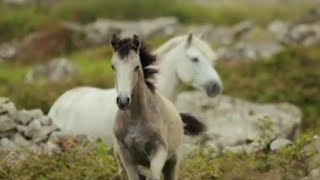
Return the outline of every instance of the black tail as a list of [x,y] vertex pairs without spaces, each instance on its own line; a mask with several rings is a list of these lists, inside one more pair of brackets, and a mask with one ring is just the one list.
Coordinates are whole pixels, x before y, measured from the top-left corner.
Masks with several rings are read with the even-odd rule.
[[191,136],[195,136],[200,134],[206,131],[206,127],[204,123],[203,123],[195,117],[187,113],[180,113],[181,118],[184,124],[184,134]]

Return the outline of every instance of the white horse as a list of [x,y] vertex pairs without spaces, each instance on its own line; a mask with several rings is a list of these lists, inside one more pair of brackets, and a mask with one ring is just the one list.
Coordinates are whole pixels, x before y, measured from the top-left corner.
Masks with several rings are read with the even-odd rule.
[[[213,97],[220,93],[222,89],[222,83],[218,74],[212,65],[217,56],[207,43],[200,38],[190,34],[188,35],[175,37],[168,41],[154,52],[159,61],[159,72],[156,77],[155,85],[158,92],[174,102],[176,101],[176,97],[185,85],[190,85],[206,93],[208,96]],[[117,95],[116,89],[100,89],[92,87],[79,87],[68,91],[61,95],[53,105],[48,114],[56,125],[62,130],[77,134],[84,134],[91,138],[100,138],[109,145],[113,145],[113,127],[118,108],[115,102]]]

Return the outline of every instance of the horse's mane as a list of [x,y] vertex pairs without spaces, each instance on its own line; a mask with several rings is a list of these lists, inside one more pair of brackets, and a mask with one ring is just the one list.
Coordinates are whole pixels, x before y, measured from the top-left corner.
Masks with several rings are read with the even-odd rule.
[[151,54],[145,42],[141,41],[141,43],[140,47],[137,47],[133,46],[131,42],[132,42],[130,38],[123,38],[125,39],[121,39],[118,45],[117,51],[120,57],[123,58],[127,56],[129,54],[130,50],[133,50],[139,54],[140,59],[143,71],[145,82],[148,88],[153,92],[155,91],[155,86],[153,82],[156,73],[158,73],[158,69],[148,66],[155,64],[155,63],[157,59],[155,55]]
[[[154,51],[154,52],[157,56],[157,58],[161,59],[161,57],[177,46],[181,43],[186,42],[187,40],[188,35],[180,35],[182,36],[177,36],[170,39],[161,46]],[[216,54],[212,49],[208,43],[195,35],[193,37],[192,44],[205,54],[208,58],[210,60],[213,62],[217,59],[217,55]]]

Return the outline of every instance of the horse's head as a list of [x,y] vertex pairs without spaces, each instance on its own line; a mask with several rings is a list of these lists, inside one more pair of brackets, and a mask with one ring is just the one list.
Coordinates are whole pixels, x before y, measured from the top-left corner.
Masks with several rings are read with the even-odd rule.
[[151,91],[154,91],[154,87],[153,83],[149,81],[154,75],[157,71],[156,69],[148,68],[146,67],[155,62],[156,58],[148,52],[143,42],[141,42],[138,36],[134,35],[131,39],[127,38],[121,39],[113,34],[111,42],[114,52],[112,58],[112,68],[116,74],[116,88],[118,93],[117,102],[119,108],[123,110],[127,109],[131,103],[131,97],[133,93],[133,90],[140,78],[144,78],[143,80]]
[[216,55],[213,51],[208,44],[199,38],[190,34],[184,38],[183,38],[182,42],[177,47],[175,56],[177,57],[176,69],[177,75],[180,81],[187,85],[190,85],[205,92],[208,96],[213,97],[219,94],[222,90],[222,83],[219,76],[217,72],[212,65],[213,61],[216,59]]
[[115,35],[112,36],[111,44],[113,48],[114,52],[112,59],[112,68],[116,74],[116,87],[118,92],[117,103],[120,109],[127,109],[131,102],[131,97],[132,91],[134,87],[138,80],[138,72],[141,67],[140,59],[139,54],[139,49],[141,45],[139,39],[136,35],[131,39],[127,38],[125,39],[121,39]]

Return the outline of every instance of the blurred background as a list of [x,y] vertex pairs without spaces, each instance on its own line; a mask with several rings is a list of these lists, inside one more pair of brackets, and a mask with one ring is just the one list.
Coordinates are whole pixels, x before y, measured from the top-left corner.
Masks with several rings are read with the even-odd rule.
[[[130,36],[135,33],[141,36],[154,50],[171,37],[191,32],[195,34],[204,34],[204,39],[211,44],[218,57],[216,68],[221,77],[224,84],[223,94],[245,100],[254,103],[274,103],[287,102],[294,105],[301,110],[303,115],[301,125],[301,137],[319,133],[320,127],[320,5],[320,0],[160,0],[0,0],[0,96],[9,97],[18,107],[27,109],[40,108],[46,113],[57,97],[70,88],[84,85],[105,88],[113,87],[113,74],[110,67],[111,48],[109,44],[110,36],[114,33],[124,36]],[[290,148],[290,152],[280,152],[280,154],[237,157],[236,161],[244,161],[238,165],[233,164],[235,157],[231,156],[223,157],[212,170],[204,168],[200,170],[212,172],[200,177],[212,178],[218,176],[229,179],[246,177],[245,172],[250,172],[253,179],[275,179],[270,174],[277,174],[278,170],[282,172],[288,172],[287,176],[279,176],[290,178],[290,174],[298,173],[295,177],[306,176],[309,172],[305,161]],[[201,167],[199,164],[193,164],[189,169]],[[270,163],[264,163],[267,158]],[[204,159],[198,160],[201,164]],[[230,173],[224,173],[231,169]]]

